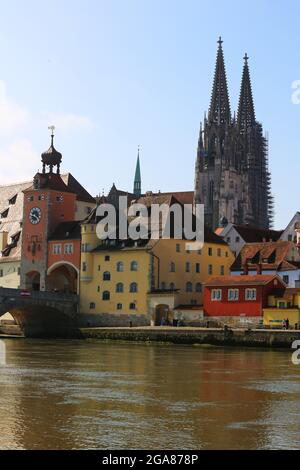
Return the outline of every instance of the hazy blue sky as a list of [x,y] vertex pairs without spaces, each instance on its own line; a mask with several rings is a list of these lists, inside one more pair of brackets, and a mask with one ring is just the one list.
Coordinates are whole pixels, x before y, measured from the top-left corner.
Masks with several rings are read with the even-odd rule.
[[47,125],[54,123],[57,127],[56,146],[63,154],[63,169],[71,172],[94,194],[110,187],[113,182],[122,189],[132,190],[138,143],[141,145],[141,165],[143,190],[192,190],[194,182],[194,165],[200,120],[209,104],[216,53],[218,36],[222,34],[232,111],[237,108],[244,53],[248,53],[257,118],[270,134],[270,161],[276,205],[276,228],[284,227],[300,205],[298,201],[300,141],[300,105],[291,104],[292,82],[300,78],[300,33],[299,29],[300,1],[253,0],[249,2],[216,0],[212,2],[196,0],[126,0],[0,0],[0,183],[30,178],[41,165],[39,155],[49,144]]

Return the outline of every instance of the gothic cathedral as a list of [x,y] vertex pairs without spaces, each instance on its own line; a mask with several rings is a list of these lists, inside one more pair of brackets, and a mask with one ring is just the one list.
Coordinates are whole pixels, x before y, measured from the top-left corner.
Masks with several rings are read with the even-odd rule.
[[271,185],[270,174],[268,170],[268,155],[267,140],[263,134],[262,125],[256,120],[252,94],[247,54],[245,55],[243,73],[237,116],[231,114],[221,37],[218,42],[218,49],[213,87],[210,106],[208,114],[200,128],[195,174],[195,202],[204,204],[206,224],[214,229],[229,222],[237,224],[247,224],[262,228],[268,228],[272,226],[273,212],[273,199],[271,193]]

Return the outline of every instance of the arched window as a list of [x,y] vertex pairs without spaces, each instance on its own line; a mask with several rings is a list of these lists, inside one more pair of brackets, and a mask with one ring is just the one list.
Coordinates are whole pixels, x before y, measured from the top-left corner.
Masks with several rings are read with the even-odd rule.
[[171,272],[175,272],[176,271],[176,267],[174,262],[171,262],[170,265],[169,271]]
[[170,283],[170,290],[175,290],[175,284],[174,283]]
[[200,283],[196,283],[196,292],[201,293],[202,291],[202,284]]
[[187,282],[186,285],[186,292],[193,292],[193,286],[191,282]]
[[91,302],[89,308],[91,309],[95,309],[96,306],[95,303]]
[[106,281],[110,281],[111,279],[111,277],[110,272],[104,272],[103,275],[103,280]]
[[123,293],[124,291],[124,287],[123,283],[117,283],[116,286],[116,292],[119,293]]
[[103,297],[103,301],[109,301],[110,299],[110,292],[108,291],[104,291],[103,294],[102,299]]
[[117,267],[116,268],[117,272],[123,272],[124,270],[124,263],[120,261],[120,262],[117,263]]
[[130,303],[129,307],[131,311],[132,310],[136,310],[136,304],[134,303]]
[[138,292],[138,287],[137,283],[134,282],[130,284],[130,293],[134,293]]
[[131,264],[131,271],[138,271],[138,265],[137,261],[132,261]]

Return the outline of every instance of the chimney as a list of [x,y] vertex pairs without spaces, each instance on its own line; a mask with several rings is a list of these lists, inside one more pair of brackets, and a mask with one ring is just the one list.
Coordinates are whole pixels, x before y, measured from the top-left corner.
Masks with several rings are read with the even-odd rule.
[[260,275],[262,274],[262,265],[263,264],[259,263],[257,265],[257,274]]
[[249,271],[248,267],[248,263],[247,260],[246,260],[243,266],[243,275],[248,275]]

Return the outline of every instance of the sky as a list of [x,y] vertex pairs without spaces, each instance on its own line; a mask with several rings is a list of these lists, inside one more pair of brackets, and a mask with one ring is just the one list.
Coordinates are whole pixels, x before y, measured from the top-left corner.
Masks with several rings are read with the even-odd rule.
[[174,191],[193,190],[195,161],[200,121],[209,106],[216,56],[218,36],[222,35],[225,61],[232,111],[237,110],[244,54],[248,54],[257,121],[261,121],[269,137],[269,155],[273,194],[275,198],[275,228],[284,228],[300,206],[296,197],[299,179],[300,135],[300,104],[293,103],[293,83],[300,79],[300,35],[299,28],[300,4],[298,0],[252,0],[248,2],[216,0],[212,2],[197,0],[51,0],[0,0],[0,184],[31,179],[36,171],[41,169],[40,154],[49,147],[49,125],[56,125],[55,147],[63,154],[62,171],[69,171],[94,195],[108,191],[114,182],[119,189],[132,191],[138,144],[140,149],[143,191]]

